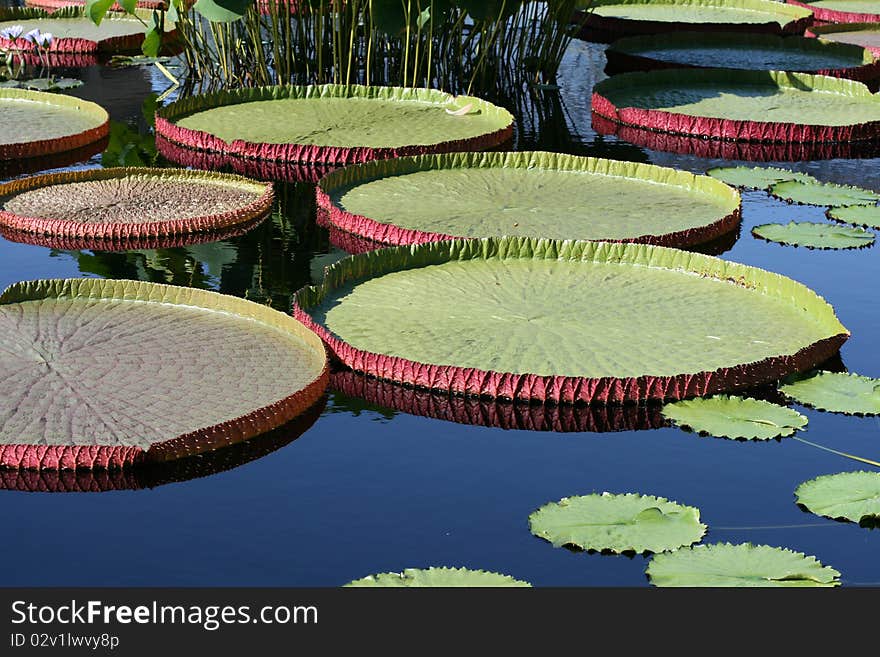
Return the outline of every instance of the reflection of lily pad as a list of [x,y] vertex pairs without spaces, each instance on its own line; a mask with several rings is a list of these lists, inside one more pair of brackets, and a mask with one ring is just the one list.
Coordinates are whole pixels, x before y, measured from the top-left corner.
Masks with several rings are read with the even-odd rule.
[[782,181],[792,180],[809,181],[816,180],[811,175],[773,167],[750,167],[738,166],[736,167],[719,167],[711,169],[705,173],[710,176],[735,187],[766,190],[772,185]]
[[765,401],[749,398],[722,396],[707,398],[698,398],[671,403],[664,406],[662,411],[663,415],[681,427],[718,437],[737,439],[767,440],[779,437],[790,436],[807,425],[807,418],[794,410]]
[[797,502],[814,514],[834,519],[842,519],[870,526],[880,525],[880,472],[857,471],[821,476],[799,485],[795,491]]
[[815,557],[787,549],[763,545],[718,543],[707,545],[700,545],[654,556],[646,572],[652,584],[659,587],[829,587],[838,586],[840,573],[832,568],[821,564]]
[[800,204],[823,206],[867,205],[875,205],[880,199],[880,193],[860,188],[815,181],[788,180],[770,186],[770,193],[774,196],[783,200]]
[[787,245],[819,249],[844,249],[861,248],[869,246],[874,243],[874,234],[861,228],[822,223],[802,222],[792,222],[781,224],[774,223],[755,226],[752,230],[753,235],[765,240]]
[[464,568],[432,567],[427,569],[420,569],[410,568],[398,573],[381,573],[350,582],[344,586],[348,587],[531,587],[530,583],[515,579],[509,576],[481,570],[472,570]]
[[437,242],[382,250],[350,257],[330,266],[322,284],[296,293],[295,316],[321,335],[343,364],[363,373],[431,389],[512,399],[609,402],[683,398],[774,380],[793,371],[809,369],[836,352],[847,333],[824,300],[792,280],[757,269],[675,249],[643,245],[502,238]]
[[629,552],[661,552],[689,545],[700,540],[706,532],[706,526],[700,522],[699,509],[669,501],[665,498],[638,494],[612,494],[606,493],[564,498],[557,502],[551,502],[534,511],[529,517],[530,528],[533,534],[550,542],[556,547],[573,546],[592,551]]
[[826,213],[829,218],[839,222],[880,229],[880,206],[872,205],[856,205],[850,206],[830,208]]
[[231,444],[273,429],[303,412],[322,395],[327,379],[325,354],[319,340],[286,315],[252,302],[199,290],[131,281],[76,279],[64,281],[38,281],[15,284],[0,296],[0,377],[4,382],[4,394],[0,399],[0,466],[34,468],[121,467],[151,461],[165,461]]
[[780,392],[798,403],[825,411],[849,414],[870,415],[880,414],[880,380],[849,373],[836,373],[821,371],[814,375],[804,378],[796,378],[779,386]]
[[540,152],[510,153],[459,153],[383,160],[337,170],[320,181],[317,205],[328,213],[329,224],[360,237],[389,244],[408,244],[459,237],[526,236],[538,238],[630,241],[681,247],[702,243],[734,230],[739,224],[740,195],[719,181],[677,170],[645,164]]

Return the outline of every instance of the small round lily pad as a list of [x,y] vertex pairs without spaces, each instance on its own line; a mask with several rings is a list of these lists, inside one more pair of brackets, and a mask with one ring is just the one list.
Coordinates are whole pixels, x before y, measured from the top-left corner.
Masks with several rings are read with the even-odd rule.
[[564,498],[542,506],[529,516],[530,528],[533,534],[550,542],[556,547],[573,546],[586,550],[620,553],[625,552],[661,552],[692,544],[702,538],[707,528],[700,520],[699,509],[673,502],[661,497],[631,493],[623,494],[606,493]]
[[779,389],[785,396],[803,405],[830,412],[859,415],[880,415],[880,380],[851,373],[837,373],[821,371],[813,375],[803,378],[795,377],[792,381],[783,383]]
[[833,220],[838,222],[873,228],[880,229],[880,206],[872,205],[856,205],[831,208],[826,212],[826,216]]
[[391,572],[372,575],[347,583],[344,587],[531,587],[530,583],[502,574],[480,570],[472,570],[465,568],[437,567],[432,567],[425,569],[410,568],[398,573]]
[[653,556],[646,572],[652,584],[659,587],[838,587],[840,573],[833,568],[823,565],[814,557],[788,549],[763,545],[719,543],[706,545],[700,545]]
[[791,202],[806,205],[829,206],[860,205],[875,205],[880,199],[880,193],[861,188],[816,181],[809,181],[792,179],[774,184],[770,188],[770,193],[777,198]]
[[690,399],[667,404],[662,408],[662,414],[678,426],[703,434],[732,439],[766,440],[793,435],[796,431],[804,428],[808,422],[807,418],[794,410],[762,400],[732,396],[720,395],[715,397]]
[[738,166],[736,167],[718,167],[710,169],[705,173],[710,176],[735,187],[763,190],[769,189],[772,185],[784,181],[796,180],[806,182],[816,180],[811,175],[773,167],[752,167]]
[[848,249],[868,247],[873,243],[875,238],[874,234],[862,228],[810,222],[792,222],[786,224],[772,223],[755,226],[752,230],[752,234],[765,240],[782,244],[817,249]]
[[816,515],[839,520],[846,520],[872,527],[880,525],[880,472],[854,471],[821,476],[800,484],[795,491],[797,503]]

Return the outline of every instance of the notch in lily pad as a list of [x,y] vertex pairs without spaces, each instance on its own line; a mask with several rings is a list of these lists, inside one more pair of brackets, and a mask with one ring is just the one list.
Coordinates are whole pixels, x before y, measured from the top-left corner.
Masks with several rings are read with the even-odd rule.
[[819,371],[810,375],[789,377],[779,385],[779,391],[788,398],[802,405],[823,411],[853,415],[880,415],[880,380],[851,373],[839,373]]
[[740,166],[736,167],[718,167],[709,169],[706,174],[734,187],[761,190],[767,190],[772,186],[783,181],[818,182],[812,175],[779,168],[769,167],[749,167]]
[[661,497],[633,493],[615,494],[605,493],[570,497],[546,504],[529,515],[529,525],[533,534],[550,542],[556,547],[569,546],[592,552],[617,553],[655,553],[690,545],[702,539],[708,527],[701,522],[699,509],[674,502]]
[[814,514],[832,519],[857,523],[862,527],[880,528],[880,472],[854,471],[821,476],[800,484],[794,492],[799,506]]
[[732,396],[721,395],[708,398],[698,398],[666,404],[661,411],[664,416],[682,429],[696,432],[702,435],[741,440],[767,440],[790,436],[807,426],[808,419],[797,411],[762,400]]
[[751,231],[754,236],[767,241],[791,246],[822,250],[838,250],[864,248],[871,246],[875,239],[875,234],[862,228],[823,223],[803,222],[792,222],[786,224],[772,223],[755,226]]
[[481,570],[472,570],[465,568],[441,567],[431,567],[426,569],[408,568],[401,572],[390,572],[375,574],[347,583],[343,587],[508,587],[532,587],[530,583],[503,574]]
[[663,587],[832,587],[839,586],[840,573],[811,556],[785,548],[773,547],[765,545],[719,543],[706,545],[700,545],[654,556],[645,572],[654,586]]

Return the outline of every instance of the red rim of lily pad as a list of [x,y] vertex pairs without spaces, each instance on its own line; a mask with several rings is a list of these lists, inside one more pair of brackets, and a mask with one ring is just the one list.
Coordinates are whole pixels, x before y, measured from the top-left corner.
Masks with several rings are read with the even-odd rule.
[[60,297],[155,302],[171,301],[192,308],[196,307],[238,315],[283,330],[300,338],[316,353],[322,353],[323,365],[320,373],[299,389],[272,403],[236,417],[152,444],[146,449],[134,445],[18,444],[0,444],[0,469],[62,470],[77,469],[116,469],[170,461],[207,452],[244,441],[272,430],[303,414],[323,396],[329,380],[329,371],[324,347],[314,334],[303,330],[301,325],[282,313],[256,303],[209,291],[136,281],[123,281],[104,279],[69,279],[22,282],[12,285],[0,295],[0,304]]
[[19,159],[6,160],[0,159],[0,178],[9,178],[20,175],[33,173],[49,169],[65,167],[86,161],[105,150],[109,144],[109,130],[108,135],[85,146],[54,154],[32,157],[23,157]]
[[[263,87],[229,90],[186,98],[161,108],[156,113],[155,133],[175,144],[197,150],[237,156],[242,158],[294,164],[343,165],[418,154],[490,149],[511,140],[513,133],[513,117],[504,109],[477,98],[451,95],[437,90],[355,85],[327,85]],[[476,111],[497,117],[505,125],[497,130],[463,139],[443,141],[437,143],[404,145],[396,147],[322,146],[308,144],[251,142],[238,139],[228,142],[208,132],[178,126],[175,121],[191,114],[224,106],[251,102],[322,97],[333,98],[362,98],[430,102],[453,105],[458,100],[473,106]]]
[[877,34],[877,45],[863,45],[866,49],[880,57],[880,22],[865,23],[831,24],[810,27],[805,33],[806,37],[825,39],[835,41],[841,43],[851,43],[857,45],[854,41],[842,41],[834,38],[835,33],[844,33],[864,31],[867,32],[873,32]]
[[[195,233],[216,233],[229,230],[238,231],[243,226],[252,226],[270,213],[274,197],[273,186],[236,175],[186,169],[110,168],[47,174],[16,180],[0,185],[0,227],[19,234],[28,233],[37,237],[55,239],[65,243],[134,243],[162,238],[177,238]],[[53,187],[53,196],[63,196],[65,185],[97,183],[93,198],[100,200],[100,182],[117,181],[137,186],[146,181],[203,185],[207,193],[224,186],[245,193],[251,200],[243,204],[236,201],[223,211],[181,218],[138,222],[100,221],[86,221],[57,217],[19,215],[2,208],[9,197],[44,188]],[[175,203],[176,193],[163,201],[163,208]]]
[[768,77],[778,86],[795,87],[794,77],[798,83],[809,83],[811,88],[828,89],[838,87],[852,94],[874,97],[865,85],[855,81],[824,76],[768,71],[743,71],[728,69],[668,69],[658,71],[625,73],[598,83],[594,88],[591,102],[593,113],[615,123],[644,130],[716,140],[723,140],[753,143],[814,143],[818,144],[880,141],[880,119],[858,124],[831,126],[729,119],[718,117],[703,117],[667,111],[624,106],[619,107],[606,95],[620,89],[646,84],[659,84],[679,85],[683,82],[741,82],[745,84],[766,84]]
[[372,404],[413,415],[463,424],[498,428],[506,430],[523,430],[547,432],[583,432],[600,433],[656,429],[666,426],[659,404],[595,405],[561,405],[508,402],[445,394],[382,380],[347,370],[331,371],[330,387],[348,396],[362,399]]
[[786,0],[787,4],[793,5],[807,9],[813,12],[814,20],[826,23],[867,23],[880,21],[880,11],[877,13],[863,13],[839,10],[826,7],[817,6],[809,2],[802,2],[799,0]]
[[208,452],[167,462],[142,464],[138,467],[107,469],[84,469],[44,470],[0,468],[0,490],[14,490],[20,492],[80,493],[97,493],[118,490],[137,490],[206,477],[233,469],[259,459],[283,448],[296,440],[312,427],[320,416],[326,404],[326,395],[322,395],[315,404],[289,422],[264,434]]
[[[52,11],[69,7],[85,7],[85,0],[25,0],[26,6]],[[166,8],[166,4],[164,0],[138,0],[137,7],[142,9],[157,10]],[[124,10],[117,2],[110,6],[110,10],[122,12]]]
[[735,197],[738,193],[703,176],[659,166],[555,153],[518,151],[520,152],[460,153],[416,156],[374,161],[335,170],[320,180],[316,188],[317,206],[321,223],[372,243],[394,246],[466,238],[462,236],[411,229],[350,212],[333,200],[332,195],[337,190],[383,178],[435,170],[477,168],[484,169],[505,168],[539,172],[573,172],[653,182],[690,190],[696,190],[732,201],[733,211],[715,217],[708,223],[666,233],[653,233],[618,239],[604,239],[600,241],[642,243],[684,248],[712,241],[737,229],[741,220],[741,202]]
[[[591,2],[591,10],[576,10],[572,21],[582,26],[578,36],[584,40],[606,43],[610,43],[621,37],[676,32],[696,31],[705,32],[727,32],[785,34],[803,34],[805,29],[813,23],[813,15],[787,10],[785,5],[773,5],[777,3],[747,0],[731,3],[737,6],[755,6],[766,7],[776,12],[789,14],[791,20],[783,24],[773,21],[762,23],[665,21],[640,20],[598,15],[594,10],[602,4],[625,4],[614,0],[603,2]],[[712,6],[724,6],[724,2],[694,2],[689,4]],[[652,0],[643,0],[632,4],[649,4]],[[681,3],[685,8],[688,3]]]
[[[837,353],[850,334],[834,316],[831,307],[814,292],[790,279],[755,268],[681,250],[642,244],[540,240],[521,238],[491,238],[424,243],[419,245],[389,248],[346,258],[326,268],[323,284],[303,287],[293,297],[293,316],[322,338],[337,361],[347,368],[377,378],[448,393],[525,401],[610,404],[683,399],[751,387],[776,380],[790,373],[807,370]],[[676,268],[698,273],[702,277],[718,277],[754,289],[762,289],[769,280],[785,286],[807,306],[829,313],[837,332],[799,349],[796,353],[769,357],[753,362],[733,365],[714,370],[666,376],[654,375],[597,378],[489,371],[471,367],[416,362],[407,358],[364,350],[350,344],[314,319],[309,312],[321,305],[327,295],[349,284],[401,271],[459,260],[478,259],[501,253],[511,256],[521,252],[542,259],[564,259],[589,252],[591,257],[611,258],[612,250],[626,262],[656,258],[656,262],[676,261]]]

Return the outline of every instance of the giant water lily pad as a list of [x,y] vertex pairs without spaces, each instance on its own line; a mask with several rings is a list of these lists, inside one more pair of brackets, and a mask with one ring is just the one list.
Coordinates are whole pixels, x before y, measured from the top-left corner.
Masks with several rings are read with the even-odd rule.
[[838,586],[840,573],[831,567],[824,566],[814,557],[787,549],[763,545],[718,543],[707,545],[700,545],[654,556],[649,565],[646,572],[652,584],[659,587],[829,587]]
[[841,519],[871,526],[880,525],[880,472],[857,471],[821,476],[799,485],[795,491],[798,504],[818,515],[835,519]]
[[880,415],[880,380],[855,374],[820,371],[811,376],[794,378],[779,385],[780,392],[798,403],[825,411],[849,414],[868,415]]
[[530,528],[533,534],[550,542],[556,547],[573,546],[586,550],[614,552],[659,552],[676,549],[699,541],[708,529],[700,520],[699,509],[673,502],[661,497],[629,493],[616,495],[607,493],[564,498],[557,502],[548,503],[529,515]]
[[0,377],[4,382],[4,394],[0,399],[0,466],[34,468],[122,467],[149,461],[164,461],[241,441],[281,425],[314,404],[326,387],[326,359],[320,340],[291,318],[262,305],[215,293],[134,281],[74,279],[27,282],[13,285],[0,296]]
[[838,78],[801,73],[744,71],[717,69],[671,69],[658,71],[627,73],[602,81],[593,88],[592,109],[596,114],[617,123],[662,132],[745,142],[793,142],[797,143],[871,141],[880,137],[880,97],[876,96],[862,83]]
[[809,289],[785,277],[708,256],[648,245],[502,238],[479,240],[454,240],[380,250],[347,258],[329,267],[321,286],[304,288],[295,295],[295,316],[319,333],[342,362],[357,371],[426,388],[502,398],[606,402],[683,398],[746,386],[812,367],[836,352],[848,334],[826,302]]
[[753,235],[765,240],[787,245],[818,249],[844,249],[861,248],[869,246],[874,243],[874,234],[859,227],[850,227],[831,224],[807,222],[792,222],[785,224],[772,223],[755,226],[752,230]]
[[272,184],[257,182],[235,175],[175,169],[111,168],[43,175],[0,184],[0,226],[23,233],[75,240],[81,239],[123,241],[206,232],[215,232],[251,223],[266,216],[271,209],[273,198]]
[[735,187],[752,189],[767,190],[773,185],[782,181],[795,180],[806,182],[817,180],[808,174],[772,167],[750,167],[738,166],[736,167],[718,167],[710,169],[705,173],[710,176]]
[[817,37],[822,39],[861,46],[880,56],[880,22],[868,22],[866,23],[855,23],[823,25],[810,27],[807,32],[807,36]]
[[880,229],[880,206],[872,205],[857,205],[831,208],[825,213],[829,218],[839,222]]
[[880,193],[857,187],[841,185],[825,182],[793,179],[774,184],[770,188],[770,193],[777,198],[791,202],[801,204],[823,206],[863,205],[875,205],[880,199]]
[[512,136],[512,116],[505,110],[475,97],[455,96],[435,90],[359,86],[324,85],[267,87],[222,92],[183,99],[157,110],[156,132],[174,143],[198,149],[266,160],[323,164],[345,164],[405,155],[462,150],[480,150],[503,143]]
[[63,95],[17,89],[0,89],[0,114],[4,118],[0,123],[0,160],[15,160],[22,158],[53,155],[80,148],[101,140],[109,136],[109,117],[106,111],[95,103]]
[[425,569],[410,568],[398,573],[389,572],[372,575],[347,583],[345,587],[532,587],[528,582],[517,580],[509,576],[482,570],[473,570],[465,568],[433,567]]
[[770,70],[794,71],[835,76],[865,81],[880,77],[880,66],[875,55],[863,47],[796,36],[781,37],[769,34],[754,34],[686,32],[632,37],[617,40],[606,52],[609,73],[674,67],[717,68],[728,68],[763,71]]
[[876,0],[786,0],[789,4],[802,7],[813,12],[814,18],[818,21],[830,23],[859,23],[880,21],[880,7]]
[[704,176],[652,165],[541,152],[512,153],[466,153],[420,156],[372,162],[332,172],[318,184],[318,206],[327,212],[329,224],[363,238],[387,244],[409,244],[459,237],[525,236],[538,238],[625,241],[684,246],[705,242],[734,230],[739,223],[740,196],[727,186]]
[[651,34],[684,30],[765,32],[799,34],[810,23],[811,11],[764,0],[582,0],[581,6],[586,8],[585,15],[580,15],[589,31],[585,36],[602,40],[602,36],[609,37],[636,34]]
[[737,439],[764,440],[793,435],[796,431],[805,427],[808,422],[807,418],[794,410],[762,400],[722,395],[716,397],[685,400],[668,404],[663,407],[662,414],[680,427],[718,437]]

